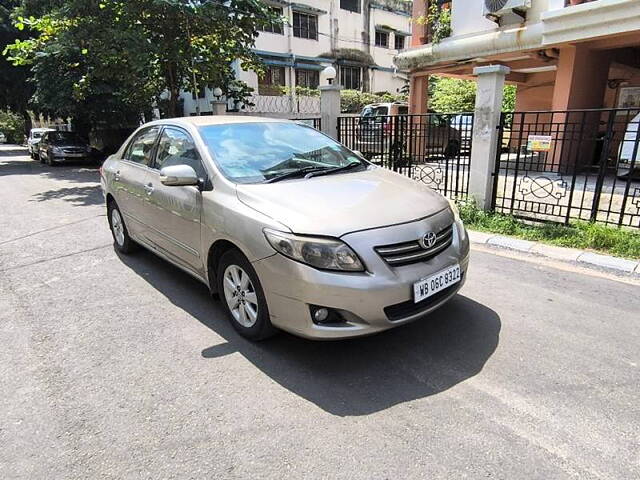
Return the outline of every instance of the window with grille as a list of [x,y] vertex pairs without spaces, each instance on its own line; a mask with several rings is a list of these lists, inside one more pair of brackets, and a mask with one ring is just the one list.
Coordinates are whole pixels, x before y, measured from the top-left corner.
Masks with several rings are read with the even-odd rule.
[[386,32],[380,31],[376,31],[375,34],[375,45],[379,47],[381,47],[388,48],[388,44],[389,34]]
[[405,48],[405,35],[395,34],[394,45],[396,50],[401,50]]
[[263,78],[259,79],[258,92],[261,95],[273,95],[278,96],[282,94],[282,87],[286,86],[285,79],[285,68],[280,66],[269,66],[267,69]]
[[294,37],[317,40],[318,39],[317,22],[317,16],[315,15],[298,12],[293,11],[293,33]]
[[346,10],[358,13],[359,11],[360,13],[360,0],[340,0],[340,8]]
[[[283,33],[283,27],[282,23],[273,23],[262,28],[262,31],[270,33],[282,35]],[[275,14],[281,17],[283,16],[283,9],[278,7],[269,7],[270,10]]]
[[361,73],[362,69],[358,67],[340,66],[340,81],[343,88],[348,89],[359,90],[361,86]]
[[316,70],[296,69],[295,73],[296,77],[296,86],[314,89],[318,87],[319,83],[319,72]]

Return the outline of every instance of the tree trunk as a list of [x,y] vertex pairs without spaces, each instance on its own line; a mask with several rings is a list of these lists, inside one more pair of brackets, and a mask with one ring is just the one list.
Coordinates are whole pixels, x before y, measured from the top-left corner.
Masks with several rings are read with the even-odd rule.
[[32,128],[32,121],[31,117],[28,112],[29,111],[23,110],[21,113],[24,120],[24,133],[26,138],[28,138],[30,131]]

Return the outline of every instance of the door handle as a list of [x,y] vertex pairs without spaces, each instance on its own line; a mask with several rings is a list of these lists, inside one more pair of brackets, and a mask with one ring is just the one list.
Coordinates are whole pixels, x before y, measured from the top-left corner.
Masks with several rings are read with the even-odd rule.
[[152,183],[148,183],[148,184],[144,186],[145,192],[146,190],[147,195],[151,195],[154,189],[153,185]]

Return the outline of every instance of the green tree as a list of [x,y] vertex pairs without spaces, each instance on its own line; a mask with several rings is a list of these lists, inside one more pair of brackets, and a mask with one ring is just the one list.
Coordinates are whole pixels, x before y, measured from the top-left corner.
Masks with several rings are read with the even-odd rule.
[[[260,28],[279,19],[260,0],[233,0],[224,3],[220,0],[63,0],[51,2],[44,0],[24,0],[23,6],[14,11],[16,28],[30,30],[34,37],[8,45],[7,52],[15,66],[30,65],[35,87],[34,103],[44,110],[63,117],[70,116],[83,124],[95,125],[101,123],[116,125],[130,124],[151,108],[164,92],[168,93],[168,116],[177,116],[180,90],[196,90],[195,86],[219,86],[230,95],[248,95],[246,86],[233,81],[233,62],[237,60],[247,67],[260,70],[262,64],[251,49]],[[43,2],[49,4],[49,9],[41,9]]]
[[[30,70],[26,67],[14,67],[4,57],[0,55],[0,109],[11,110],[22,117],[21,124],[26,131],[31,127],[31,119],[28,111],[29,101],[33,93],[33,86],[28,80]],[[26,32],[18,30],[14,25],[10,17],[12,11],[18,4],[20,0],[4,0],[0,7],[0,53],[9,44],[19,40],[27,38]]]
[[[430,85],[429,106],[433,111],[441,113],[446,113],[469,112],[474,110],[477,87],[476,81],[446,77],[430,77]],[[504,89],[504,96],[502,108],[503,111],[513,111],[515,107],[516,87],[512,85],[506,85]]]

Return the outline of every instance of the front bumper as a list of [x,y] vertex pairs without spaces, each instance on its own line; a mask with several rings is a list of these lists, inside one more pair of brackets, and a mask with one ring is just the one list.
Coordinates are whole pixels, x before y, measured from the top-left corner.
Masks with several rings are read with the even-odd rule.
[[[277,327],[303,337],[315,339],[339,339],[371,334],[392,328],[421,318],[439,307],[456,294],[465,282],[469,258],[469,240],[462,224],[455,222],[452,245],[429,261],[398,267],[390,267],[372,248],[377,245],[391,244],[418,238],[435,223],[444,224],[453,222],[450,212],[446,211],[428,219],[411,223],[345,235],[341,238],[358,253],[366,265],[367,273],[341,273],[322,271],[291,260],[279,254],[257,261],[253,265],[262,283],[273,324]],[[457,263],[461,266],[463,280],[448,289],[418,304],[413,304],[413,284],[420,279],[438,272]],[[329,325],[318,325],[311,320],[310,305],[326,307],[336,310],[344,319],[345,323]],[[388,314],[393,309],[397,315]],[[398,316],[397,311],[406,312]]]

